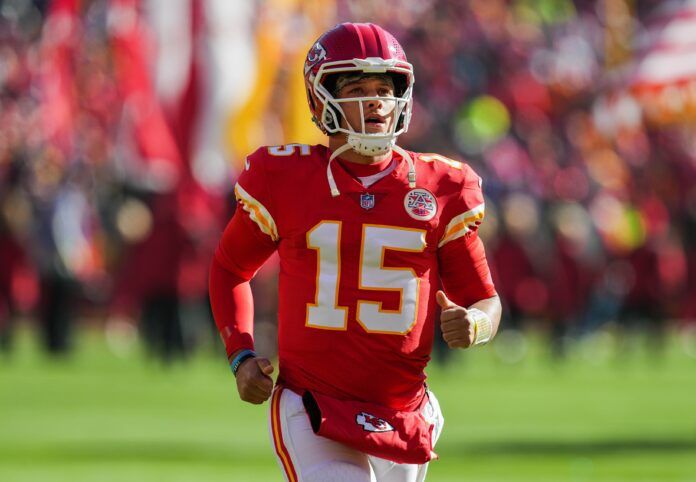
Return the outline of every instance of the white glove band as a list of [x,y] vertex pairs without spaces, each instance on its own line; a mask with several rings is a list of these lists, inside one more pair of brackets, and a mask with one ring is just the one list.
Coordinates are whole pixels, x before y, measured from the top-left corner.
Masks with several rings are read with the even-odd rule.
[[492,338],[492,330],[493,332],[492,322],[486,313],[476,308],[469,308],[467,310],[474,320],[474,346],[485,344]]

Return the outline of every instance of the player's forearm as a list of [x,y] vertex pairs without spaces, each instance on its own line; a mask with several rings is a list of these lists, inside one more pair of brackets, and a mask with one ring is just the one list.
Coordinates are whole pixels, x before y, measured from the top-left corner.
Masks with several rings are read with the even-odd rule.
[[487,314],[492,323],[492,338],[496,334],[500,323],[502,311],[502,306],[498,295],[477,301],[467,308],[476,308]]
[[212,310],[216,325],[226,348],[228,358],[232,359],[241,349],[253,349],[254,345],[253,336],[253,299],[251,289],[247,280],[239,277],[227,270],[214,258],[211,264],[209,282],[209,293]]

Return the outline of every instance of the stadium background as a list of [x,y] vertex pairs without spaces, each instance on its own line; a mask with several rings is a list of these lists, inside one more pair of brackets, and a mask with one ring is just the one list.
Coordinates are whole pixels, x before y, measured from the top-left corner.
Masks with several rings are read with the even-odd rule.
[[[230,191],[245,155],[261,145],[323,142],[310,120],[300,71],[306,51],[320,33],[339,21],[374,21],[391,31],[401,42],[416,71],[414,118],[402,146],[466,160],[483,176],[488,212],[481,231],[505,308],[502,333],[489,349],[453,354],[439,346],[431,374],[448,422],[429,480],[593,480],[696,481],[696,135],[696,2],[692,1],[436,0],[349,1],[101,0],[1,0],[0,9],[0,480],[191,480],[275,480],[279,477],[266,439],[263,410],[240,404],[209,314],[205,283],[210,255],[233,208]],[[269,263],[255,282],[258,351],[274,356],[274,263]]]

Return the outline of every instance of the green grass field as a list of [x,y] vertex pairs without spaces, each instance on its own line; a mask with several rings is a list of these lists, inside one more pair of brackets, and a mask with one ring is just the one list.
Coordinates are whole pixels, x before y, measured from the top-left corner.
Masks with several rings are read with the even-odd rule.
[[[574,349],[565,362],[552,362],[538,346],[516,363],[503,363],[494,351],[507,351],[506,344],[460,353],[447,368],[432,367],[429,383],[438,395],[447,422],[437,449],[441,459],[430,466],[428,481],[503,481],[568,482],[595,481],[696,482],[696,359],[687,355],[675,340],[659,362],[639,350],[619,356],[607,340],[598,338]],[[189,362],[166,368],[135,351],[125,358],[110,353],[100,333],[81,333],[77,351],[67,360],[52,360],[40,354],[30,333],[22,332],[12,357],[0,358],[0,482],[51,481],[253,481],[258,482],[282,480],[266,435],[266,408],[244,404],[237,399],[234,381],[222,355],[200,354]]]

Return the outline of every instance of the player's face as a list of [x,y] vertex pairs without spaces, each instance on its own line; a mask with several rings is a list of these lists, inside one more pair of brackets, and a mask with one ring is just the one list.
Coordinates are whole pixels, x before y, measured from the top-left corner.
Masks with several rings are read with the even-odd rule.
[[[361,123],[364,118],[365,133],[385,133],[389,132],[394,121],[394,113],[397,101],[386,98],[395,96],[393,85],[388,78],[374,77],[368,77],[347,84],[340,89],[337,97],[341,99],[365,97],[375,97],[376,99],[348,102],[341,102],[341,106],[345,114],[345,119],[340,120],[343,128],[347,127],[346,122],[355,132],[361,132]],[[361,115],[360,103],[362,103],[362,120]]]

